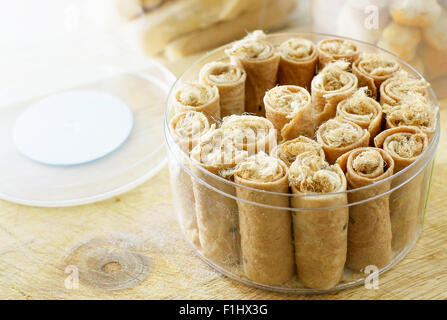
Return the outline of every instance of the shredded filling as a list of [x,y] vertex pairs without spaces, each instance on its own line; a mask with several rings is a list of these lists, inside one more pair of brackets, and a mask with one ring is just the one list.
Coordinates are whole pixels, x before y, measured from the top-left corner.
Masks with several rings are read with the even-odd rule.
[[426,81],[422,79],[418,79],[410,77],[406,71],[400,71],[393,77],[384,82],[384,89],[385,93],[391,97],[397,103],[407,95],[410,93],[417,94],[425,96],[426,90],[430,85]]
[[363,87],[356,91],[352,96],[340,103],[338,112],[341,116],[345,117],[349,120],[356,122],[360,122],[369,123],[373,119],[379,115],[380,109],[380,105],[373,99],[367,96],[366,92],[368,87]]
[[309,152],[307,152],[300,155],[292,164],[289,170],[289,183],[302,193],[326,193],[338,191],[342,185],[342,178],[339,171],[337,172],[336,168],[338,165],[331,166],[322,158]]
[[336,91],[348,87],[352,84],[352,76],[356,77],[345,70],[350,66],[348,62],[341,60],[340,60],[327,64],[325,68],[314,78],[314,82],[317,87],[325,91]]
[[384,173],[385,167],[385,162],[380,152],[376,150],[372,149],[368,149],[361,152],[356,155],[352,162],[352,166],[355,172],[362,175],[368,176],[372,176],[377,177]]
[[365,129],[363,129],[357,125],[351,122],[346,121],[342,121],[338,119],[331,119],[326,122],[322,124],[319,130],[321,130],[321,136],[325,144],[331,147],[338,148],[348,146],[354,143],[360,139],[364,134]]
[[344,55],[348,55],[353,53],[356,52],[357,48],[352,42],[345,40],[337,39],[333,39],[331,40],[325,41],[320,44],[320,49],[330,54],[331,55],[337,55],[339,56]]
[[229,63],[219,62],[212,62],[204,66],[204,70],[208,70],[208,77],[211,82],[218,84],[235,82],[239,80],[243,75],[242,69],[234,65]]
[[272,107],[279,111],[284,113],[293,114],[299,111],[302,107],[306,106],[309,102],[308,96],[301,90],[297,90],[289,86],[277,86],[266,93]]
[[206,131],[209,127],[209,123],[206,117],[202,113],[191,111],[187,111],[176,123],[174,129],[176,135],[180,137],[188,138],[192,139],[198,137]]
[[263,31],[257,30],[247,35],[245,38],[235,43],[231,48],[225,50],[226,54],[230,56],[238,56],[244,59],[264,59],[270,57],[272,53],[273,49],[266,40],[266,36]]
[[309,152],[316,155],[324,155],[322,147],[319,143],[313,140],[306,137],[298,137],[298,138],[284,142],[282,145],[278,146],[278,157],[285,162],[289,164],[293,163],[298,155],[302,154],[305,152]]
[[203,105],[213,98],[214,95],[211,87],[203,84],[197,83],[185,83],[183,87],[177,92],[176,98],[181,104],[185,106],[198,107]]
[[278,180],[284,177],[287,173],[285,169],[281,164],[278,159],[269,156],[262,152],[248,158],[244,161],[239,163],[234,170],[233,174],[247,180],[265,182],[273,182]]
[[389,141],[387,142],[387,146],[389,150],[393,152],[399,156],[406,159],[410,159],[419,156],[424,150],[424,138],[419,134],[413,134],[407,133],[405,134],[401,134],[394,136],[389,137]]
[[297,61],[306,59],[312,55],[314,51],[314,46],[313,42],[305,39],[292,38],[281,44],[279,50],[281,54],[284,58]]
[[368,74],[375,76],[385,76],[390,75],[395,72],[399,67],[397,62],[384,56],[380,54],[365,54],[360,61],[358,67],[362,70]]

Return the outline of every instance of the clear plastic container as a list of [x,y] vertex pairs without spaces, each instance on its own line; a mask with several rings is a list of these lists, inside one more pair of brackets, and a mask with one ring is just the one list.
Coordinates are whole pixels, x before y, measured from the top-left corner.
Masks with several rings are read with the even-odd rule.
[[[390,262],[377,269],[380,274],[386,271],[402,260],[414,245],[422,230],[435,153],[439,140],[440,128],[438,115],[436,131],[423,154],[412,164],[395,174],[371,185],[337,193],[298,195],[265,191],[240,185],[213,174],[191,161],[175,142],[168,128],[168,124],[174,113],[168,99],[165,122],[165,136],[168,148],[168,159],[174,201],[183,232],[199,256],[218,271],[238,281],[260,288],[279,292],[304,294],[329,292],[349,288],[364,283],[365,277],[375,269],[352,270],[345,265],[341,280],[335,285],[321,289],[312,289],[308,287],[325,287],[318,284],[319,278],[312,275],[317,283],[306,286],[298,280],[295,265],[292,278],[280,276],[289,272],[286,258],[280,252],[291,252],[268,243],[249,243],[259,241],[259,235],[253,234],[253,229],[264,233],[269,227],[282,228],[291,241],[285,245],[293,247],[294,241],[290,228],[297,232],[309,232],[296,225],[301,217],[311,219],[349,211],[351,221],[355,216],[360,222],[357,228],[358,245],[362,245],[362,236],[368,234],[370,238],[381,239],[386,223],[379,219],[390,221],[396,241]],[[183,81],[195,80],[201,67],[208,62],[226,59],[224,52],[226,46],[207,54],[190,67],[178,80],[171,90],[170,98]],[[313,251],[294,253],[308,262],[325,264],[327,272],[321,276],[322,281],[327,277],[335,277],[330,271],[336,261],[337,246],[326,256],[312,259]],[[276,46],[292,37],[301,37],[317,42],[334,36],[310,33],[285,33],[268,35],[268,40]],[[399,58],[371,44],[353,40],[362,52],[378,52],[392,56],[413,76],[422,77],[415,69]],[[260,248],[265,248],[262,265],[256,265],[257,260],[252,258],[247,262],[247,256],[257,250],[258,258]],[[313,239],[332,235],[337,242],[337,235],[333,235],[331,230],[314,230]],[[259,224],[250,227],[241,217],[251,215],[250,221],[255,221],[259,214]],[[438,106],[438,101],[432,89],[427,89],[427,96],[433,104]],[[262,276],[262,272],[276,275],[270,281]],[[381,255],[380,249],[368,253],[372,255]],[[265,221],[265,217],[273,217],[273,221]],[[312,272],[308,265],[302,269]],[[386,214],[390,207],[390,217]],[[241,237],[245,251],[241,246]]]

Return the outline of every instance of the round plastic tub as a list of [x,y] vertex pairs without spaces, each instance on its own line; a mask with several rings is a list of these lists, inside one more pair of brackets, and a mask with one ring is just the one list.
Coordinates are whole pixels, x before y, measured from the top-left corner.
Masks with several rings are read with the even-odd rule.
[[[175,142],[168,126],[170,119],[175,115],[171,101],[173,94],[183,82],[196,80],[200,69],[205,63],[227,59],[223,50],[229,46],[224,46],[205,55],[192,65],[177,81],[171,90],[166,109],[165,134],[168,150],[168,159],[174,203],[182,231],[199,256],[207,263],[220,272],[231,278],[251,286],[278,292],[304,294],[331,292],[363,284],[367,276],[373,272],[380,274],[390,269],[405,257],[414,245],[422,230],[427,202],[435,152],[439,141],[440,129],[438,114],[436,131],[424,152],[409,166],[385,179],[367,186],[342,192],[323,194],[327,198],[343,198],[348,199],[347,203],[335,206],[333,201],[321,201],[321,194],[312,194],[298,195],[265,191],[240,185],[211,173],[190,160]],[[238,219],[240,208],[261,215],[267,214],[283,215],[292,221],[297,214],[309,217],[327,214],[341,210],[347,210],[351,213],[355,212],[359,218],[367,220],[365,232],[380,232],[380,218],[370,214],[384,205],[390,208],[390,215],[413,215],[413,223],[400,219],[394,219],[399,225],[392,225],[394,232],[406,235],[405,245],[393,250],[390,262],[379,268],[370,267],[359,270],[352,270],[346,266],[339,282],[330,288],[314,289],[307,287],[299,281],[296,270],[291,278],[284,282],[272,284],[267,281],[256,281],[256,259],[248,276],[244,267],[245,258],[240,247],[241,232]],[[267,40],[276,46],[292,37],[299,37],[311,40],[315,43],[323,39],[340,38],[328,35],[309,33],[283,33],[269,35]],[[418,78],[423,78],[415,69],[394,55],[371,44],[349,39],[357,45],[361,51],[391,55],[411,75]],[[272,257],[270,267],[279,273],[284,271],[283,259],[276,253]],[[439,110],[439,104],[432,89],[428,89],[426,95]],[[321,203],[318,207],[304,205],[300,207],[290,205],[294,201],[300,203]],[[272,251],[267,242],[263,259],[269,260],[268,256]],[[199,207],[194,196],[196,192],[201,196],[202,202]],[[262,248],[258,247],[254,249],[262,256]],[[291,236],[292,247],[296,235]],[[349,225],[356,222],[350,217]],[[245,235],[245,240],[250,239],[251,235]],[[312,251],[304,253],[312,256]],[[370,227],[377,222],[377,227]],[[243,194],[248,196],[236,196]]]

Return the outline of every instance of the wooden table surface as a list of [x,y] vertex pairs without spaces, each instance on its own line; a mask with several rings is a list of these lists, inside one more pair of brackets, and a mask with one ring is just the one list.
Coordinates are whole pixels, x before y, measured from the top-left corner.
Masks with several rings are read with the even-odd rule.
[[[362,286],[331,294],[309,296],[272,293],[250,287],[232,280],[212,270],[195,255],[182,238],[176,221],[166,167],[144,184],[131,191],[108,200],[92,204],[68,208],[38,208],[19,205],[0,200],[0,298],[15,299],[416,299],[447,299],[447,291],[447,193],[447,141],[446,130],[442,130],[434,171],[429,204],[422,236],[404,260],[380,277],[379,290],[369,290]],[[111,262],[103,271],[99,270],[116,253],[127,267],[116,273],[105,273],[117,267]],[[116,274],[129,280],[125,289],[109,290],[113,286]],[[188,61],[178,64],[170,64],[170,68],[178,74]],[[442,127],[447,129],[447,109],[441,112]],[[441,110],[447,107],[447,98],[441,102]],[[77,283],[78,274],[81,280]]]

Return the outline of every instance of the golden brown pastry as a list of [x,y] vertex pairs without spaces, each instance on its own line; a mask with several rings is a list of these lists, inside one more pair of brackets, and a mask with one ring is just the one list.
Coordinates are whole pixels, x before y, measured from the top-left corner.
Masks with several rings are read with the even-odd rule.
[[383,30],[381,38],[379,39],[378,46],[394,53],[406,61],[410,61],[414,59],[416,55],[418,46],[420,42],[421,38],[421,32],[418,28],[403,26],[398,24],[394,22],[390,22],[390,24]]
[[195,111],[204,113],[210,121],[215,122],[220,119],[220,107],[219,92],[216,86],[210,86],[196,82],[185,82],[174,94],[173,102],[175,111],[177,113],[188,111]]
[[358,125],[363,129],[367,129],[370,135],[370,144],[373,138],[381,131],[382,116],[383,114],[381,105],[375,100],[367,96],[366,91],[368,87],[362,87],[350,97],[340,102],[337,106],[337,111],[336,116],[345,120],[350,121]]
[[420,128],[431,140],[436,130],[438,109],[429,102],[427,98],[419,94],[409,93],[396,105],[383,104],[383,110],[386,120],[386,129],[402,126],[414,126]]
[[[424,174],[420,173],[410,181],[401,186],[392,193],[390,199],[390,208],[392,232],[392,250],[401,250],[411,243],[416,235],[419,219],[419,205],[422,193],[421,186]],[[425,151],[428,145],[428,140],[427,135],[417,128],[408,126],[401,126],[385,130],[374,139],[376,147],[382,148],[388,152],[394,160],[395,166],[394,173],[398,172],[412,163]],[[408,178],[415,173],[413,170],[408,173]]]
[[392,0],[390,6],[390,12],[392,17],[397,23],[408,26],[419,27],[427,27],[433,25],[440,15],[442,10],[440,6],[436,0],[426,0],[422,1],[418,0]]
[[221,172],[232,168],[246,157],[247,153],[234,147],[231,142],[225,139],[225,135],[221,129],[216,129],[206,136],[202,138],[199,144],[190,153],[192,161],[191,166],[192,173],[194,174],[193,185],[197,222],[201,247],[201,253],[215,263],[228,266],[240,263],[240,238],[238,228],[238,212],[236,200],[212,190],[215,188],[226,194],[235,195],[235,187],[213,175],[219,176]]
[[275,86],[277,79],[277,74],[280,57],[275,51],[273,45],[266,41],[266,35],[259,29],[248,35],[243,39],[235,43],[229,48],[225,50],[226,54],[230,57],[232,62],[242,67],[247,72],[247,77],[245,91],[245,111],[260,116],[265,116],[265,110],[263,101],[264,93]]
[[313,78],[311,85],[312,107],[312,116],[314,120],[314,127],[317,128],[322,123],[335,116],[338,103],[352,95],[357,90],[358,82],[357,76],[347,71],[349,64],[343,61],[337,61],[327,65],[322,71]]
[[305,152],[309,152],[318,156],[325,160],[325,154],[321,144],[310,138],[304,136],[300,136],[294,139],[286,141],[276,147],[272,150],[271,155],[282,160],[289,167],[295,161],[297,156]]
[[396,72],[400,70],[400,64],[396,60],[381,54],[363,54],[353,63],[352,72],[358,77],[358,86],[360,87],[367,86],[370,91],[370,95],[375,99],[379,99],[380,90],[380,86],[384,81],[393,76]]
[[222,118],[233,114],[242,114],[245,110],[245,89],[246,73],[241,67],[225,62],[212,62],[203,66],[200,71],[199,78],[201,82],[209,86],[216,86],[219,92],[221,116]]
[[238,201],[243,267],[246,276],[250,280],[269,285],[279,285],[290,279],[294,273],[295,267],[294,263],[291,216],[289,210],[289,200],[287,195],[265,195],[261,190],[288,194],[289,188],[287,174],[287,167],[281,160],[259,153],[239,163],[233,172],[235,182],[242,186],[259,189],[259,192],[242,187],[236,187],[236,194],[240,199],[271,206],[281,207],[285,210],[262,207],[242,201]]
[[323,69],[328,63],[338,60],[344,60],[352,64],[358,57],[360,52],[357,46],[353,42],[343,39],[325,39],[320,41],[317,45],[318,54],[319,62],[319,70]]
[[345,173],[350,190],[377,183],[376,186],[361,190],[354,190],[348,194],[349,203],[362,202],[349,207],[348,246],[347,259],[346,263],[347,267],[355,271],[360,271],[369,265],[373,265],[380,269],[384,267],[390,263],[392,256],[391,242],[392,238],[389,203],[389,194],[364,202],[360,201],[382,194],[390,189],[390,182],[380,182],[393,174],[394,166],[394,161],[388,152],[377,148],[368,147],[355,149],[339,158],[337,162]]
[[[345,175],[338,165],[331,166],[321,157],[311,152],[306,152],[299,155],[289,168],[289,179],[293,194],[291,205],[295,208],[315,209],[310,211],[303,210],[293,211],[293,224],[297,270],[300,281],[309,288],[323,290],[332,288],[340,281],[343,274],[347,250],[347,235],[348,219],[347,194],[343,192],[348,188]],[[328,194],[334,192],[342,192],[341,194]],[[328,208],[341,206],[343,207],[335,209]]]
[[224,118],[221,127],[227,138],[232,139],[233,144],[239,148],[239,149],[248,151],[249,155],[252,155],[261,151],[268,153],[276,146],[276,139],[277,133],[272,123],[268,119],[261,117],[250,115],[233,115]]
[[305,88],[291,85],[285,85],[283,86],[277,86],[267,91],[264,97],[264,102],[266,113],[266,118],[272,122],[276,129],[279,140],[287,140],[295,138],[300,135],[312,137],[314,132],[311,114],[311,96]]
[[317,131],[316,136],[317,136],[317,140],[322,146],[325,152],[326,158],[329,163],[332,164],[342,155],[356,148],[368,146],[369,144],[370,136],[369,132],[353,122],[339,118],[335,118],[329,120],[321,125]]
[[303,87],[309,90],[311,81],[316,71],[316,67],[318,60],[318,55],[315,44],[310,40],[298,38],[291,38],[281,44],[278,50],[280,56],[280,60],[278,72],[278,83],[281,85],[293,85]]
[[418,94],[425,96],[430,85],[423,79],[416,78],[412,77],[405,71],[401,70],[392,77],[385,81],[383,83],[380,88],[380,103],[393,105],[399,104],[401,100],[407,97],[409,93]]

